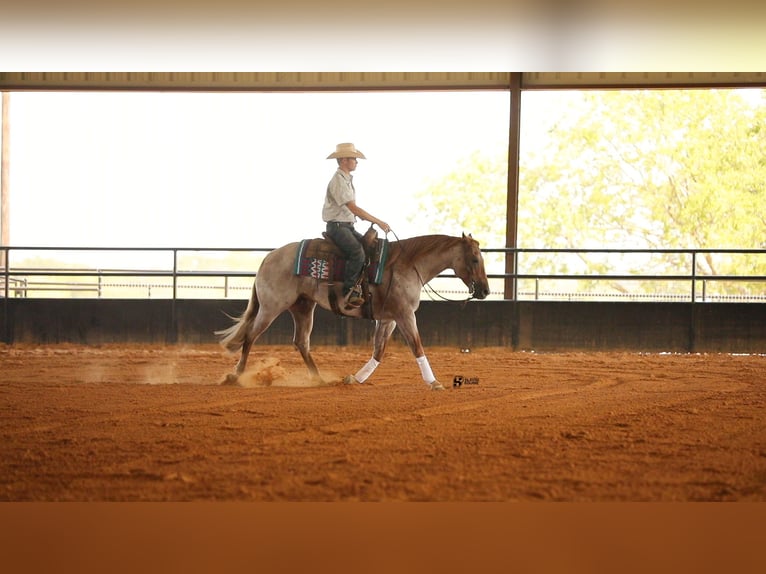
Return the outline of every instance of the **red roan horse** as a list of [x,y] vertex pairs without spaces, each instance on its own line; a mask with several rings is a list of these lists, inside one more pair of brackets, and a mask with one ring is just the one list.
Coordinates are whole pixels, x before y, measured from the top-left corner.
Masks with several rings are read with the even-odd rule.
[[[416,359],[425,383],[433,390],[445,389],[431,371],[417,327],[415,313],[419,305],[421,288],[429,281],[447,269],[452,269],[468,288],[472,298],[483,299],[490,293],[479,242],[464,234],[460,237],[441,235],[418,236],[390,243],[382,283],[369,286],[372,304],[368,312],[376,322],[372,358],[355,374],[344,377],[344,383],[364,383],[383,359],[386,343],[397,326]],[[251,346],[282,312],[289,309],[294,321],[294,343],[308,368],[312,380],[323,382],[310,352],[310,338],[316,305],[338,312],[337,302],[340,298],[341,284],[295,275],[294,268],[299,243],[295,242],[274,250],[264,259],[256,276],[248,306],[236,323],[227,329],[215,333],[221,337],[221,345],[231,352],[242,351],[234,373],[227,376],[224,383],[237,384],[238,377],[244,372]],[[362,308],[342,309],[342,315],[359,318],[363,316]]]

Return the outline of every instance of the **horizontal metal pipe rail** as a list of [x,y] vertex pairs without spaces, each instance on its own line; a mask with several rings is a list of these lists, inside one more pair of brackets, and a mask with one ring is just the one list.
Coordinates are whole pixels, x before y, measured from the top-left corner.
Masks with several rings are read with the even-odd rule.
[[[172,300],[178,297],[179,279],[196,277],[203,278],[222,278],[227,282],[229,278],[244,277],[255,277],[256,270],[239,271],[235,270],[217,270],[187,271],[178,269],[178,253],[226,253],[245,252],[266,254],[275,248],[147,247],[78,247],[0,246],[4,260],[2,296],[7,300],[11,290],[33,291],[38,290],[52,291],[56,290],[30,285],[29,277],[95,277],[99,279],[114,277],[171,277]],[[707,254],[766,255],[766,249],[649,249],[645,248],[635,249],[609,248],[597,249],[505,248],[486,248],[481,251],[486,254],[500,253],[513,258],[513,269],[518,269],[518,255],[534,253],[557,255],[570,253],[577,254],[681,254],[691,256],[689,273],[658,274],[526,273],[488,273],[488,279],[536,280],[645,281],[685,281],[690,283],[690,302],[697,302],[697,282],[703,282],[703,287],[708,282],[726,281],[741,282],[766,282],[766,275],[702,275],[697,272],[697,256]],[[172,256],[172,265],[165,269],[116,268],[112,269],[67,268],[19,268],[10,266],[12,252],[102,252],[165,253]],[[59,281],[60,291],[87,290],[96,286],[73,283],[69,286]],[[24,287],[10,287],[13,281],[24,281]],[[455,274],[441,274],[439,278],[454,278]],[[511,299],[515,299],[518,293],[513,293]]]

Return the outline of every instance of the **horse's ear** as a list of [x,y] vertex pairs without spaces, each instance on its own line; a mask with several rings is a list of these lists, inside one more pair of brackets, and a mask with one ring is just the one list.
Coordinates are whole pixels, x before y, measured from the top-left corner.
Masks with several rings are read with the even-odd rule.
[[470,232],[467,237],[466,234],[463,231],[462,234],[462,238],[465,239],[466,237],[471,238],[472,240],[472,235]]

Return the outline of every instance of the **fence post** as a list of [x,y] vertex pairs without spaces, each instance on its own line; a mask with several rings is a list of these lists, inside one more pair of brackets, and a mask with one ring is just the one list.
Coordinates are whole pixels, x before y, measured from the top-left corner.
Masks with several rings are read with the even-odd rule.
[[3,257],[4,289],[4,297],[7,302],[9,294],[9,283],[10,279],[9,274],[9,254],[10,248],[4,245],[2,248]]
[[691,291],[692,303],[696,303],[696,258],[697,252],[693,250],[692,255],[692,269],[691,276],[692,282]]
[[174,302],[177,297],[177,249],[173,248],[173,270],[172,285],[173,285],[172,292],[172,297]]
[[178,340],[178,329],[176,309],[177,293],[177,278],[178,268],[177,264],[178,256],[178,250],[173,247],[173,274],[172,281],[173,287],[172,291],[171,312],[171,334],[170,332],[171,343],[176,343]]
[[9,259],[10,255],[8,246],[2,246],[3,259],[4,289],[3,314],[3,342],[7,344],[11,343],[9,312],[9,283],[10,279],[9,274]]
[[692,300],[690,308],[689,329],[689,343],[688,348],[689,352],[695,352],[696,348],[696,324],[697,320],[696,289],[696,269],[697,251],[692,251],[692,271],[691,275],[692,281],[692,291],[691,289]]

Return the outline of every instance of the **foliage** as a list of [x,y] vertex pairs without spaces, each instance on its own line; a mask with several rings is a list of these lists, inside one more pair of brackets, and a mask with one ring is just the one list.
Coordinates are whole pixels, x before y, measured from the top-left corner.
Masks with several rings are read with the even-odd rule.
[[[763,91],[721,90],[634,90],[567,93],[547,133],[535,139],[542,144],[531,147],[523,135],[520,174],[518,246],[529,248],[716,248],[762,248],[766,239],[766,215],[762,207],[766,201],[766,102]],[[435,229],[457,225],[472,228],[493,245],[505,245],[506,193],[506,157],[499,153],[490,158],[478,152],[456,170],[430,186],[420,196],[421,205]],[[636,265],[635,258],[625,257],[620,261],[591,254],[550,260],[550,254],[527,254],[520,272],[690,273],[690,257],[671,254]],[[763,255],[730,257],[704,255],[696,259],[698,275],[766,274],[766,259]],[[627,286],[615,283],[614,289],[625,290]],[[736,291],[736,284],[729,283],[726,288]]]

